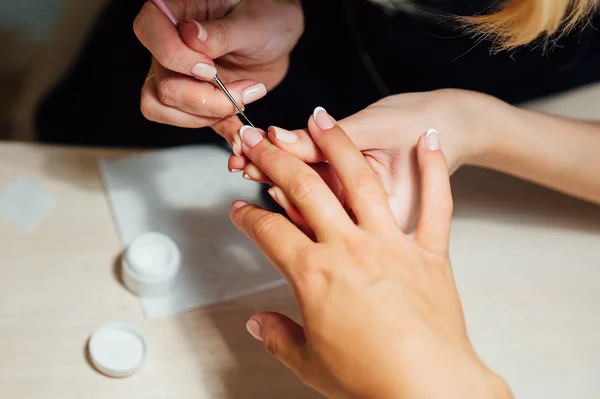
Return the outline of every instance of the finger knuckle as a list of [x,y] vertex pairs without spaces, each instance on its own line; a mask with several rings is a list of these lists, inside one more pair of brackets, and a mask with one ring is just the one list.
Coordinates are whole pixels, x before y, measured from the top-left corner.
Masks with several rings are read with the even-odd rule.
[[378,193],[382,189],[379,183],[373,174],[369,171],[358,171],[352,176],[351,183],[353,190],[361,195],[366,195]]
[[211,34],[216,40],[218,45],[224,45],[229,42],[230,38],[230,33],[226,25],[223,21],[219,20],[211,20],[211,30],[212,30]]
[[279,225],[284,219],[283,215],[270,213],[263,216],[257,220],[253,227],[254,234],[258,237],[267,236],[277,234],[277,230]]
[[144,94],[141,96],[140,105],[140,110],[142,114],[147,120],[152,121],[156,121],[154,113],[154,109],[148,94]]
[[230,100],[223,94],[219,92],[218,95],[218,99],[215,103],[215,107],[212,107],[213,115],[211,116],[218,117],[224,117],[230,115],[236,111]]
[[133,30],[138,40],[142,41],[143,34],[145,29],[147,17],[147,6],[145,5],[140,11],[136,17],[133,22]]
[[270,164],[274,162],[274,158],[278,155],[277,154],[278,149],[275,147],[270,145],[265,147],[261,147],[261,149],[256,156],[256,159],[254,159],[254,163],[258,166]]
[[320,182],[316,176],[308,175],[303,177],[299,176],[292,184],[289,190],[289,196],[299,201],[305,201],[313,195],[317,187]]
[[329,255],[321,250],[312,248],[300,252],[296,255],[302,266],[302,273],[299,279],[305,283],[301,285],[311,290],[318,290],[322,287],[327,286],[329,282],[333,279],[331,263],[329,261]]
[[174,51],[170,50],[168,43],[164,43],[160,48],[155,49],[152,53],[160,65],[170,70],[177,70],[178,61],[183,57],[177,52],[179,51]]
[[276,358],[278,358],[280,353],[279,352],[280,344],[279,346],[279,341],[277,338],[276,334],[266,334],[263,340],[265,348],[270,355]]
[[181,101],[182,95],[180,89],[179,91],[174,82],[168,79],[163,79],[157,82],[157,94],[160,102],[166,105],[173,107],[177,107],[181,105]]

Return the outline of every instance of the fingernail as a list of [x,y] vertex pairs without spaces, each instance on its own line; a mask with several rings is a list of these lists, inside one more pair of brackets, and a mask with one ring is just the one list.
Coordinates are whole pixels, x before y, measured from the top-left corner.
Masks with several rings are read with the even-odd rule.
[[298,141],[298,137],[297,133],[273,126],[271,128],[276,138],[280,141],[286,143],[295,143]]
[[202,26],[198,21],[192,20],[187,22],[192,23],[196,26],[197,30],[196,36],[199,41],[204,42],[208,39],[208,32],[205,27]]
[[217,72],[216,68],[210,65],[203,63],[198,63],[192,68],[191,72],[195,77],[200,78],[206,80],[212,80],[216,76]]
[[239,145],[235,142],[234,142],[231,147],[232,147],[232,151],[236,156],[240,156],[241,154],[239,147]]
[[426,132],[425,140],[426,148],[431,151],[436,151],[440,149],[440,144],[438,132],[434,129],[429,129],[427,133]]
[[243,169],[239,169],[234,168],[230,169],[230,172],[233,173],[238,173],[243,171]]
[[236,210],[248,204],[247,202],[241,200],[237,200],[232,203],[232,209],[235,210]]
[[276,193],[275,192],[273,188],[270,188],[268,191],[269,195],[271,196],[274,201],[278,202]]
[[258,84],[251,86],[247,88],[242,91],[242,101],[244,104],[248,104],[258,100],[263,97],[267,94],[267,90],[264,84],[258,82]]
[[255,320],[251,319],[247,322],[246,327],[249,333],[256,339],[260,341],[262,341],[262,337],[260,328],[260,324]]
[[323,130],[327,130],[333,128],[335,125],[335,120],[329,115],[325,109],[321,107],[317,107],[313,113],[313,117],[318,127]]
[[244,125],[240,130],[240,136],[242,140],[245,145],[251,148],[255,146],[262,141],[264,137],[262,133],[257,129],[250,126]]
[[245,172],[242,176],[244,179],[248,180],[252,180],[248,174],[246,173]]

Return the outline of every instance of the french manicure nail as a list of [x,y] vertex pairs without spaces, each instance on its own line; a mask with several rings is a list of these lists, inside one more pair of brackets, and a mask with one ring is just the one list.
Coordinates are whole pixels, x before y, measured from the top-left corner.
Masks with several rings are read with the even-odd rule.
[[230,168],[230,172],[233,173],[238,173],[243,171],[243,169],[232,168],[231,170]]
[[231,147],[232,147],[232,151],[236,156],[240,156],[241,154],[239,146],[236,142],[234,142]]
[[258,100],[263,97],[267,94],[267,90],[264,84],[258,82],[258,84],[251,86],[247,88],[242,91],[242,100],[243,104],[248,104]]
[[250,176],[246,173],[244,173],[242,177],[247,180],[251,180]]
[[198,78],[206,80],[212,80],[216,76],[217,72],[216,68],[210,65],[203,63],[198,63],[191,69],[191,74]]
[[436,151],[440,149],[440,144],[438,132],[434,129],[429,129],[425,136],[425,143],[428,150],[432,151]]
[[242,140],[245,145],[251,148],[255,146],[262,141],[264,137],[262,133],[257,129],[247,125],[244,125],[240,130],[240,136]]
[[208,38],[208,32],[205,27],[201,25],[198,21],[192,20],[187,22],[193,23],[196,26],[197,30],[196,36],[198,37],[196,38],[202,42],[205,42]]
[[273,126],[274,127],[271,127],[276,138],[280,141],[286,143],[295,143],[298,141],[298,137],[297,133]]
[[248,205],[248,203],[244,201],[240,200],[237,200],[232,203],[232,209],[235,210],[236,210],[246,205]]
[[260,341],[262,341],[262,337],[260,328],[260,324],[255,320],[251,319],[247,322],[246,327],[249,333],[256,339]]
[[329,115],[325,109],[321,107],[317,107],[313,113],[313,117],[318,127],[323,130],[327,130],[333,128],[335,125],[335,120]]
[[275,192],[273,188],[270,188],[268,191],[269,194],[272,198],[274,200],[277,202],[277,197]]

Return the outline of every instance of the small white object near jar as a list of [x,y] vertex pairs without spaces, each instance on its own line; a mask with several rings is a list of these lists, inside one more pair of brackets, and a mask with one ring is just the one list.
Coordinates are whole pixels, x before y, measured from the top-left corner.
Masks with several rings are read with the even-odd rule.
[[137,331],[134,326],[124,323],[115,322],[106,324],[97,329],[91,336],[88,343],[88,350],[92,364],[98,371],[107,376],[117,378],[127,377],[134,374],[142,365],[146,356],[146,344],[142,334]]

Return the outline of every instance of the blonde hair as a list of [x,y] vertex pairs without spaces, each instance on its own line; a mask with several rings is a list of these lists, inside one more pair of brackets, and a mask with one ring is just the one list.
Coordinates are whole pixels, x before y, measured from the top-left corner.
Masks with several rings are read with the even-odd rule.
[[498,7],[489,14],[466,17],[457,17],[460,21],[466,24],[468,32],[473,33],[479,37],[493,40],[495,51],[506,50],[529,44],[539,39],[544,40],[563,35],[584,24],[589,22],[600,0],[504,0]]

